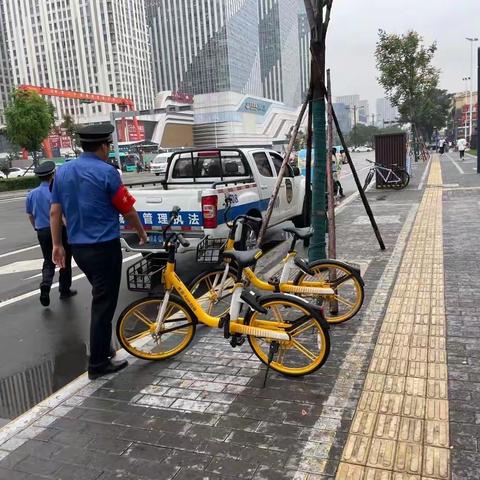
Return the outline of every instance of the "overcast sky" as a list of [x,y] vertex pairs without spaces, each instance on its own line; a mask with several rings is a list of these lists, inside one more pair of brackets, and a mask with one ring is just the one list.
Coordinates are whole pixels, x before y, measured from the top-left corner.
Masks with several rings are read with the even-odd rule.
[[[370,101],[370,113],[375,113],[375,100],[385,95],[376,80],[377,75],[374,54],[379,28],[399,34],[411,29],[420,33],[428,44],[436,40],[438,48],[434,62],[441,69],[440,86],[451,92],[464,90],[463,77],[470,76],[470,46],[465,37],[480,37],[480,0],[333,0],[332,17],[327,38],[327,65],[332,71],[332,91],[334,96],[357,94]],[[474,64],[474,82],[476,82],[476,50]]]

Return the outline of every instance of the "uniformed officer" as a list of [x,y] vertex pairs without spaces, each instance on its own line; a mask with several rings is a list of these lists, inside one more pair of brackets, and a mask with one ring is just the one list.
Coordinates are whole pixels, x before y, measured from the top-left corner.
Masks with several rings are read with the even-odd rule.
[[113,125],[92,125],[77,130],[83,151],[79,158],[68,163],[59,168],[56,176],[52,193],[51,222],[53,242],[53,261],[60,266],[65,265],[65,252],[61,242],[61,220],[62,214],[66,216],[69,243],[76,263],[85,274],[92,286],[92,295],[90,337],[90,354],[88,372],[90,380],[127,367],[128,361],[113,361],[111,349],[112,322],[117,303],[121,278],[122,258],[120,235],[119,214],[123,215],[127,223],[136,230],[140,238],[140,244],[147,243],[147,237],[134,206],[135,200],[123,185],[118,171],[107,162],[112,141]]
[[[26,201],[26,212],[33,227],[36,230],[38,239],[42,252],[44,260],[42,270],[42,281],[40,285],[40,301],[43,306],[48,306],[50,303],[50,292],[55,272],[55,265],[52,260],[52,252],[53,248],[50,227],[50,217],[51,195],[50,188],[55,172],[56,164],[52,161],[47,161],[38,166],[34,169],[34,173],[41,179],[41,185],[28,193]],[[69,298],[77,293],[75,290],[71,290],[72,277],[71,262],[71,252],[67,242],[67,236],[65,227],[61,226],[61,237],[63,245],[65,249],[65,267],[60,269],[59,278],[59,283],[60,299],[65,299]]]

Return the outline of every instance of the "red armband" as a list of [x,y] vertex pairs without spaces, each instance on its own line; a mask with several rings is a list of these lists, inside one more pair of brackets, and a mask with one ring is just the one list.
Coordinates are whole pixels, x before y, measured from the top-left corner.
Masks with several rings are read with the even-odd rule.
[[115,194],[112,198],[112,203],[117,210],[122,214],[125,214],[129,212],[137,200],[132,196],[123,184],[122,184]]

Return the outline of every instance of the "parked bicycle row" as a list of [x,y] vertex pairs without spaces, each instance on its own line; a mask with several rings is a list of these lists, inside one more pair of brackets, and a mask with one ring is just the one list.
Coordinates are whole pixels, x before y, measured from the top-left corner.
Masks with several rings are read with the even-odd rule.
[[[312,373],[322,366],[328,357],[330,349],[329,325],[348,321],[358,313],[364,300],[364,284],[359,271],[346,263],[330,260],[308,262],[298,257],[295,247],[298,241],[308,241],[314,232],[309,228],[287,228],[283,230],[291,236],[291,243],[280,273],[268,279],[260,279],[254,271],[256,263],[263,253],[261,249],[237,250],[243,228],[259,229],[262,219],[242,214],[231,220],[227,218],[232,203],[227,199],[225,211],[225,221],[229,228],[228,239],[206,238],[197,246],[197,262],[211,265],[187,286],[175,272],[175,262],[178,246],[188,247],[189,243],[181,234],[170,230],[180,213],[179,207],[172,210],[169,223],[163,230],[163,248],[132,248],[126,244],[128,250],[140,252],[145,256],[127,271],[128,289],[148,294],[126,307],[118,319],[116,333],[120,343],[131,355],[148,360],[161,360],[173,357],[186,349],[193,340],[198,322],[220,330],[233,348],[243,344],[247,339],[254,353],[267,367],[265,381],[270,368],[288,376],[300,376]],[[250,287],[254,287],[258,293],[251,292]]]

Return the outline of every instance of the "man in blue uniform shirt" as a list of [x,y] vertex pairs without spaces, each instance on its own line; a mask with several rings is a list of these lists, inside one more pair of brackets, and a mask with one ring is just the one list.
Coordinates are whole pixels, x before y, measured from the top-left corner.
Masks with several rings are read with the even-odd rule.
[[[50,303],[50,292],[55,272],[55,265],[52,260],[52,253],[53,247],[50,226],[50,216],[51,196],[50,187],[53,180],[56,164],[50,160],[34,168],[34,173],[40,178],[41,182],[40,186],[29,192],[26,201],[26,212],[33,227],[36,231],[37,235],[44,259],[42,270],[42,281],[40,285],[40,301],[43,306],[48,306]],[[72,281],[71,258],[71,252],[67,242],[65,226],[61,229],[62,241],[66,253],[65,258],[65,267],[60,269],[59,278],[59,283],[60,299],[66,299],[78,293],[70,289]]]
[[119,362],[112,360],[114,353],[111,348],[112,322],[117,303],[121,279],[122,257],[120,242],[119,214],[123,215],[127,223],[136,230],[140,238],[140,244],[147,243],[147,237],[134,206],[135,200],[123,185],[118,171],[107,162],[112,140],[113,125],[93,125],[79,129],[78,133],[84,153],[77,159],[70,162],[58,169],[52,192],[52,205],[50,214],[53,243],[53,260],[58,266],[63,266],[65,261],[65,252],[61,242],[61,220],[62,214],[66,217],[69,243],[76,263],[85,274],[92,286],[92,297],[90,335],[90,354],[88,372],[90,380],[127,367],[128,361]]

